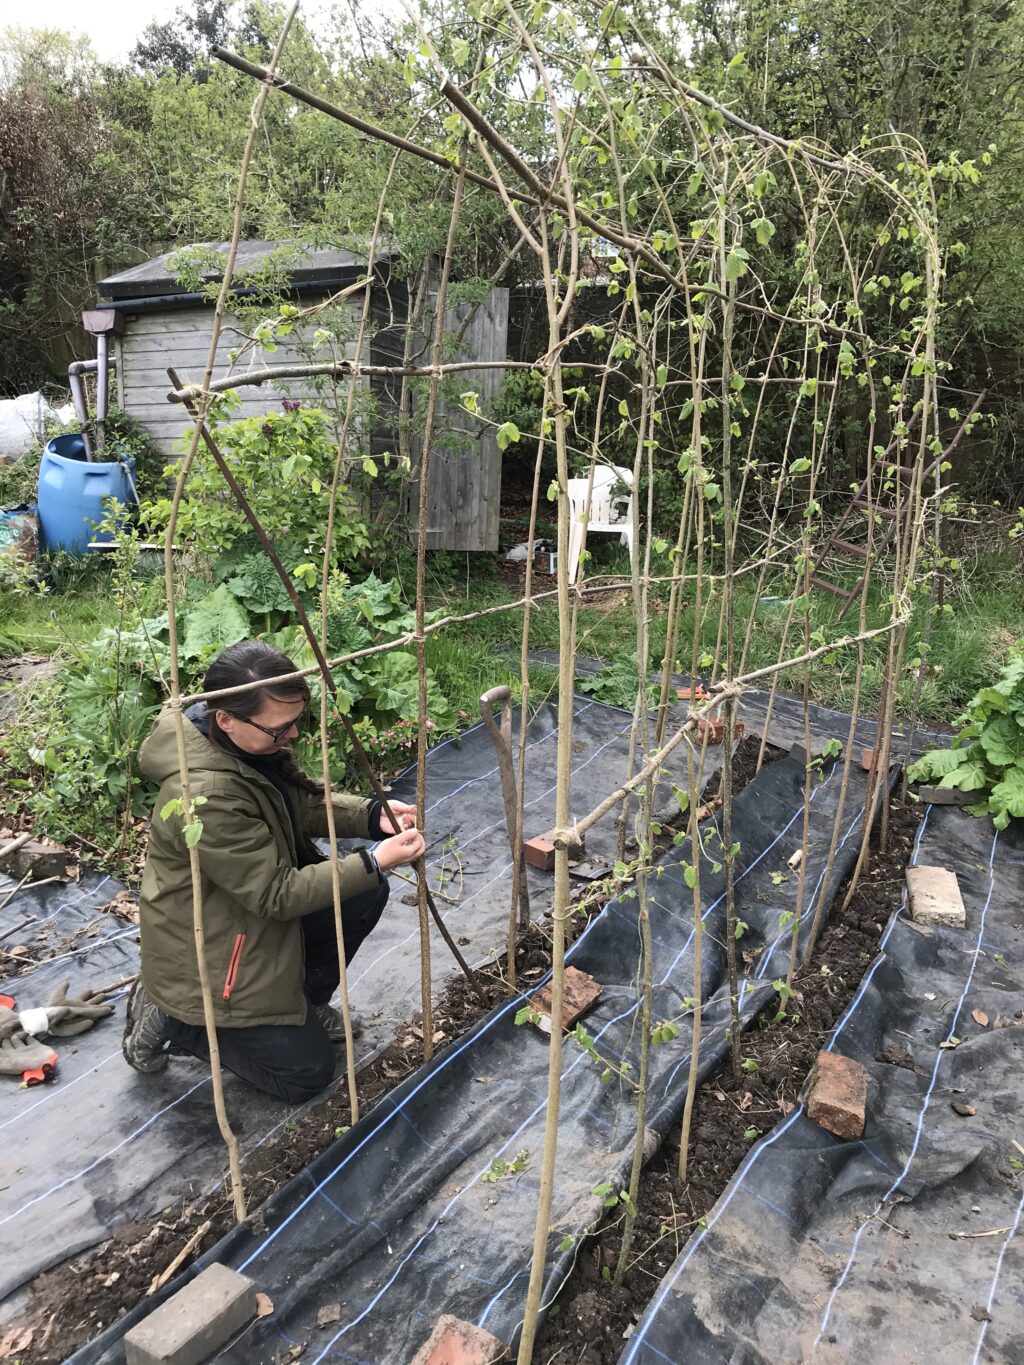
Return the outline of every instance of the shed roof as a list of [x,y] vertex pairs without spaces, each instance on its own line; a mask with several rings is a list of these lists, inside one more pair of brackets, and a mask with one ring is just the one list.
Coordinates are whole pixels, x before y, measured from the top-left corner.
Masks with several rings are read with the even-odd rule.
[[[116,301],[145,297],[181,294],[182,286],[167,263],[184,248],[179,248],[101,280],[96,287],[100,297]],[[292,284],[310,284],[334,282],[340,277],[354,274],[366,264],[366,258],[343,248],[323,248],[297,247],[298,261],[290,272]],[[277,241],[245,241],[239,243],[235,270],[243,270],[257,266],[273,252],[290,244]],[[227,254],[231,243],[198,243],[193,245]],[[390,251],[378,249],[377,260],[386,260]],[[212,272],[208,279],[218,278]]]

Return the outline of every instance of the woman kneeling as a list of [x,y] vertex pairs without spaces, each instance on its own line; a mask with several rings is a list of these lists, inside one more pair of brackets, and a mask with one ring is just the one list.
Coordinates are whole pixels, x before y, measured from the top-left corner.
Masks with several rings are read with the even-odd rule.
[[[209,704],[197,703],[184,712],[185,746],[193,805],[203,831],[198,844],[206,951],[222,1065],[254,1086],[290,1103],[301,1103],[325,1088],[335,1072],[334,1043],[345,1041],[340,1016],[329,1004],[340,978],[332,894],[332,867],[312,841],[328,834],[324,791],[303,774],[290,748],[309,710],[310,694],[304,680],[274,681],[297,671],[292,661],[270,645],[249,641],[225,649],[212,663],[203,682],[206,693],[242,686],[245,690]],[[194,938],[192,879],[181,811],[182,783],[174,722],[165,710],[140,750],[140,770],[159,784],[140,896],[141,974],[129,1000],[123,1050],[127,1063],[140,1072],[161,1071],[174,1051],[209,1058]],[[389,895],[386,869],[414,862],[425,848],[412,805],[389,803],[401,829],[395,830],[377,801],[336,794],[332,798],[337,836],[384,841],[339,858],[344,948],[347,963],[379,920]]]

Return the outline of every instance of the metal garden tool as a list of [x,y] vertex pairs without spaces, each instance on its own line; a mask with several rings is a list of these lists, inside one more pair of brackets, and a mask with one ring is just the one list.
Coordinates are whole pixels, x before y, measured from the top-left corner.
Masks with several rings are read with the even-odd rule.
[[[517,894],[519,907],[519,929],[524,930],[530,925],[530,913],[525,854],[521,836],[516,847],[516,828],[518,805],[511,736],[511,695],[508,687],[503,685],[492,688],[480,697],[481,716],[494,744],[496,752],[506,817],[506,827],[513,858],[514,876],[513,905]],[[501,702],[500,728],[494,719],[493,706],[497,702]]]

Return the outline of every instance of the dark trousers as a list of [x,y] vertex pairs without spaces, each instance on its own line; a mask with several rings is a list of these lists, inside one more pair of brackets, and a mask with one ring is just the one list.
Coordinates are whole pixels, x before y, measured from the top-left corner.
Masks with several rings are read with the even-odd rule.
[[[335,1069],[335,1048],[311,1007],[302,1025],[257,1025],[239,1028],[218,1028],[217,1035],[222,1066],[256,1088],[294,1105],[302,1103],[318,1094],[332,1080]],[[332,906],[303,917],[301,922],[305,945],[305,991],[310,1007],[327,1004],[341,979]],[[346,961],[350,964],[361,943],[378,923],[390,892],[386,880],[380,887],[342,902],[342,922]],[[172,1049],[210,1060],[205,1028],[169,1019],[168,1032]]]

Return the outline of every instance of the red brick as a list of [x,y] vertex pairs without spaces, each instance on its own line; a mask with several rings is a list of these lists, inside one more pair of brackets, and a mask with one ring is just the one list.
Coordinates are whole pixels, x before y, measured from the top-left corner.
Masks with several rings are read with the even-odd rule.
[[524,841],[524,852],[526,861],[528,865],[543,871],[552,871],[555,863],[555,850],[553,841],[546,836],[537,836],[529,840]]
[[709,695],[702,685],[698,685],[695,692],[691,687],[681,687],[676,689],[676,695],[681,700],[689,700],[693,699],[699,701],[707,700]]
[[[725,722],[723,718],[698,717],[697,721],[696,736],[698,740],[702,740],[706,737],[708,745],[717,745],[722,743],[724,738]],[[739,740],[745,732],[745,724],[741,722],[735,722],[733,728],[733,740]]]
[[868,1087],[868,1073],[859,1063],[835,1053],[824,1051],[819,1054],[810,1078],[807,1103],[808,1117],[819,1126],[838,1137],[847,1140],[859,1139],[863,1134]]
[[510,1359],[509,1350],[502,1342],[483,1329],[446,1314],[440,1317],[430,1337],[419,1349],[409,1365],[489,1365]]
[[[555,865],[555,842],[556,830],[549,830],[544,834],[533,838],[524,842],[524,851],[527,864],[543,871],[552,871]],[[583,845],[580,840],[570,839],[568,846],[570,859],[576,859],[583,853]]]
[[866,748],[862,750],[861,759],[861,766],[866,771],[870,771],[873,767],[877,765],[877,752],[875,748]]
[[[589,975],[573,967],[567,967],[565,971],[562,1015],[564,1031],[572,1028],[580,1017],[595,1005],[602,993],[603,987]],[[542,1016],[537,1026],[545,1033],[551,1033],[551,983],[538,992],[529,1002],[531,1008]]]

